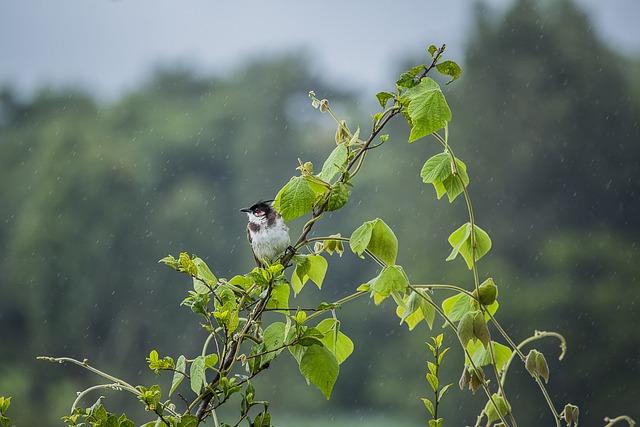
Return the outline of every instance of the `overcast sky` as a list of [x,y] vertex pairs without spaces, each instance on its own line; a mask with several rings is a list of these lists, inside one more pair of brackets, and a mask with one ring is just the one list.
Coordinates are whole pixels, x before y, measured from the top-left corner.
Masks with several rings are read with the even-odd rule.
[[[361,88],[373,85],[380,87],[388,83],[395,68],[391,61],[408,53],[420,52],[428,41],[448,43],[450,56],[461,57],[471,20],[474,2],[470,0],[339,1],[253,0],[237,1],[205,0],[0,0],[0,84],[12,84],[27,94],[44,85],[78,85],[104,98],[112,98],[139,83],[157,64],[186,63],[205,71],[224,72],[247,58],[295,49],[304,50],[330,79]],[[594,20],[594,30],[617,48],[628,53],[640,54],[640,0],[576,0]],[[511,0],[489,0],[492,8],[501,9]]]

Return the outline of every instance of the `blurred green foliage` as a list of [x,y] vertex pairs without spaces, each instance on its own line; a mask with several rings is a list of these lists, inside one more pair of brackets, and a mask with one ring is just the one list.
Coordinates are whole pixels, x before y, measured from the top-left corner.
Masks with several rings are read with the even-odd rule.
[[[177,347],[195,352],[203,333],[193,328],[188,310],[178,306],[190,284],[179,280],[155,262],[164,255],[185,250],[204,255],[218,277],[249,269],[252,263],[239,208],[259,199],[271,198],[293,172],[299,158],[317,162],[333,148],[333,125],[309,106],[306,94],[311,88],[355,122],[364,116],[353,95],[330,88],[305,66],[306,59],[294,56],[249,63],[228,77],[200,76],[181,68],[159,70],[149,83],[108,106],[76,91],[44,91],[26,102],[7,89],[0,92],[0,269],[0,394],[13,396],[12,419],[20,425],[34,425],[33,396],[54,425],[67,411],[76,391],[94,379],[72,368],[56,369],[33,360],[39,354],[86,356],[96,365],[142,384],[149,376],[144,359],[154,347],[162,354]],[[640,321],[638,282],[640,197],[640,82],[637,64],[612,52],[597,39],[584,15],[568,1],[555,2],[541,12],[532,1],[520,0],[500,20],[479,8],[461,79],[445,89],[453,111],[451,135],[473,178],[471,189],[478,220],[493,238],[493,251],[482,265],[481,274],[491,274],[501,288],[501,317],[516,338],[527,336],[535,329],[557,329],[567,336],[570,350],[564,362],[555,361],[556,347],[543,347],[552,372],[549,387],[558,405],[568,401],[579,404],[583,421],[591,426],[605,415],[636,411],[640,336],[635,327]],[[427,331],[410,334],[398,324],[391,305],[378,309],[360,301],[342,314],[343,326],[357,346],[343,369],[331,401],[325,403],[306,388],[294,365],[278,360],[256,385],[257,392],[271,395],[273,414],[294,414],[302,408],[318,412],[318,426],[349,413],[348,425],[363,425],[378,414],[424,423],[425,368]],[[394,229],[400,241],[400,257],[412,280],[450,281],[470,288],[465,268],[424,259],[447,257],[450,227],[462,222],[464,212],[432,197],[433,189],[418,178],[423,161],[437,151],[435,145],[419,141],[409,148],[399,120],[384,148],[371,154],[370,164],[345,210],[318,227],[318,233],[340,231],[345,236],[375,213]],[[510,381],[512,408],[525,425],[536,425],[546,410],[523,366],[514,367]],[[340,297],[373,275],[373,267],[354,258],[342,264],[334,256],[335,269],[326,278],[322,298]],[[462,425],[483,403],[452,389],[441,411],[452,425]],[[449,371],[443,366],[442,381],[455,382],[461,373]],[[109,395],[106,404],[113,410],[124,398]],[[406,195],[422,193],[425,197],[412,199]]]

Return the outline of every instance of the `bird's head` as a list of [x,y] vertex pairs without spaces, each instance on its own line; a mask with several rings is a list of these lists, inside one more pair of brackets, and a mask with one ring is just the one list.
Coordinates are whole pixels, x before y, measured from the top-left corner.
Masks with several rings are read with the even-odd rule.
[[246,213],[248,217],[250,222],[259,223],[266,221],[270,214],[271,214],[275,211],[271,205],[272,200],[268,200],[266,201],[260,201],[256,203],[250,207],[241,209],[241,211]]

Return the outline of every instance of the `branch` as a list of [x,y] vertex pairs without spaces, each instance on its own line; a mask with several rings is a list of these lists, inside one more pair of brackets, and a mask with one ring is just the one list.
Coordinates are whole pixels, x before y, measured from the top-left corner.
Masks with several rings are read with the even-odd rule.
[[212,390],[219,380],[221,375],[230,371],[236,361],[238,351],[245,337],[256,320],[260,318],[264,310],[271,295],[272,288],[271,283],[264,297],[261,298],[250,313],[242,329],[239,333],[235,334],[229,345],[229,350],[226,355],[220,366],[220,370],[204,392],[194,400],[188,409],[189,413],[195,403],[200,402],[196,413],[199,423],[203,420],[206,415],[209,404],[214,394]]

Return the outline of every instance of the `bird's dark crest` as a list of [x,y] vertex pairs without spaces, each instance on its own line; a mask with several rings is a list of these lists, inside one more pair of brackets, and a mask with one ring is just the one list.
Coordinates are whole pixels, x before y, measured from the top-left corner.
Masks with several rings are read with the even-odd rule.
[[253,211],[257,209],[260,209],[266,212],[270,211],[272,209],[271,202],[273,202],[273,200],[265,200],[263,201],[259,201],[250,207],[249,209]]

